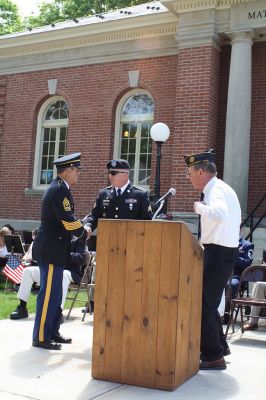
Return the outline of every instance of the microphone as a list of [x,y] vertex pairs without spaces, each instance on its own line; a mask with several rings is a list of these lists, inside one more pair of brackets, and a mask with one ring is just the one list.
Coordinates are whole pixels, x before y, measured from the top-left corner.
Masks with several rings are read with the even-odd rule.
[[176,194],[176,189],[174,188],[170,188],[168,192],[157,201],[154,205],[155,206],[163,201],[167,200],[169,197]]

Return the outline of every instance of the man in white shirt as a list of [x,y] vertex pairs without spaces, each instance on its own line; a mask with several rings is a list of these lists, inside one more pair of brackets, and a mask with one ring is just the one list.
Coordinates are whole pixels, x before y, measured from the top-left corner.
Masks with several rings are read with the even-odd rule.
[[203,193],[204,201],[198,201],[194,203],[194,212],[200,216],[201,235],[200,240],[204,248],[203,269],[202,325],[201,328],[201,358],[200,369],[226,369],[225,359],[224,361],[225,350],[221,341],[222,329],[220,316],[217,310],[221,300],[223,290],[234,267],[238,253],[239,233],[241,218],[241,211],[237,195],[231,187],[216,177],[215,153],[212,149],[205,152],[183,157],[188,167],[188,176],[194,188]]

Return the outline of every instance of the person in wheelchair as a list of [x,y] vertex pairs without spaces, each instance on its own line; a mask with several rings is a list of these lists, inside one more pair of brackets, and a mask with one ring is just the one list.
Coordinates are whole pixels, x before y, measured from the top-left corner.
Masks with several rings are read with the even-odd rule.
[[[226,288],[227,294],[230,289],[230,295],[229,295],[225,305],[225,311],[223,319],[223,324],[227,324],[229,320],[230,306],[230,300],[236,297],[237,291],[239,286],[240,280],[241,275],[245,269],[251,265],[253,261],[254,244],[249,241],[244,239],[241,235],[239,239],[239,244],[237,261],[234,268],[231,280],[230,279],[229,283]],[[247,288],[244,282],[242,289],[244,290]]]

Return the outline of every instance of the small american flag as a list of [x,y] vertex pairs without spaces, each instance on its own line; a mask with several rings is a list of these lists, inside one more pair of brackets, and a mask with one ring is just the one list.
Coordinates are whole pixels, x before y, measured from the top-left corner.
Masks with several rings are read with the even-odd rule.
[[16,284],[20,284],[22,279],[22,275],[24,268],[20,261],[16,256],[12,255],[10,255],[4,268],[3,269],[2,273],[13,282]]

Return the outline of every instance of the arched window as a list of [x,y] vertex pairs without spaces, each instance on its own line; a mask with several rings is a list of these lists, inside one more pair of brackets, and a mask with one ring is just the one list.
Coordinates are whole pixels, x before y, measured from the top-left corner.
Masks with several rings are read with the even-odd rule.
[[38,132],[37,137],[35,157],[34,186],[35,188],[42,187],[51,183],[52,179],[56,176],[56,171],[53,165],[53,161],[59,157],[65,155],[67,140],[68,118],[68,104],[61,98],[58,97],[51,99],[43,105],[39,113],[38,120]]
[[152,140],[150,136],[150,129],[153,123],[154,115],[154,104],[152,98],[146,91],[134,90],[122,98],[118,105],[117,112],[116,136],[115,141],[114,157],[126,159],[130,165],[130,179],[133,184],[149,189],[150,174],[151,168],[151,158]]

